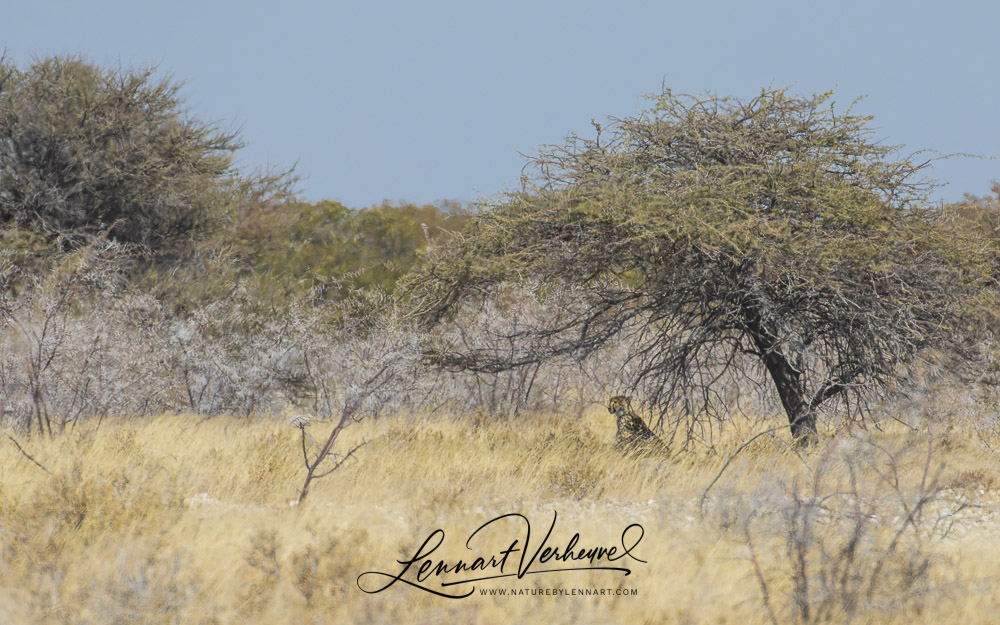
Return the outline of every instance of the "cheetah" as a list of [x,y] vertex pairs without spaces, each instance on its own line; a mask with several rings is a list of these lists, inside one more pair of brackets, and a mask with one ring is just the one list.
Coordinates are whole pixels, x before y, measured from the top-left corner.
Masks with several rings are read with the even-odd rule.
[[608,411],[616,417],[617,429],[614,447],[630,456],[657,456],[665,458],[669,456],[669,448],[650,429],[646,424],[630,407],[629,399],[625,396],[620,395],[610,398],[607,407]]

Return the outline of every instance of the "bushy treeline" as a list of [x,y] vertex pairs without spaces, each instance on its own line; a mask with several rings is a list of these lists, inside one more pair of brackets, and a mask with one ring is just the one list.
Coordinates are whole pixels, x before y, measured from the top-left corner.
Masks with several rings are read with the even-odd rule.
[[[179,93],[180,84],[149,69],[104,69],[75,57],[54,57],[20,68],[0,59],[0,219],[7,259],[22,273],[39,275],[49,268],[57,253],[79,248],[99,238],[128,246],[134,261],[129,279],[140,282],[149,275],[158,283],[166,273],[187,277],[184,271],[192,266],[202,281],[227,283],[250,275],[289,295],[302,290],[321,297],[342,296],[351,290],[376,286],[391,293],[397,279],[414,264],[418,253],[441,229],[460,229],[463,221],[461,206],[446,203],[441,206],[389,205],[357,210],[329,201],[312,204],[295,199],[293,172],[246,173],[234,167],[234,155],[242,145],[237,134],[199,120],[186,109]],[[172,285],[176,295],[183,296],[184,288]]]
[[[496,413],[557,403],[568,388],[563,366],[553,366],[551,375],[536,367],[493,376],[422,371],[419,340],[424,337],[399,311],[393,293],[400,278],[445,234],[463,230],[469,213],[455,202],[436,205],[389,204],[354,210],[334,201],[304,202],[294,195],[294,172],[243,172],[232,164],[239,137],[195,118],[182,104],[177,83],[149,69],[105,69],[73,57],[38,60],[24,68],[0,61],[0,422],[49,433],[84,419],[114,414],[145,415],[173,411],[241,415],[304,412],[328,416],[380,366],[392,367],[392,383],[367,397],[366,409],[387,406]],[[482,318],[469,312],[468,323],[507,323],[506,315],[543,317],[550,313],[526,297]]]
[[[948,348],[983,355],[966,379],[982,386],[991,377],[992,285],[1000,273],[1000,192],[929,210],[918,192],[929,188],[908,178],[924,166],[883,162],[888,149],[866,143],[866,118],[818,114],[823,99],[798,100],[776,90],[748,104],[708,99],[687,110],[666,91],[653,115],[618,122],[611,140],[598,124],[596,140],[572,139],[535,159],[542,175],[525,179],[525,189],[478,206],[390,204],[358,209],[330,201],[308,203],[296,197],[294,171],[247,172],[233,165],[240,137],[190,114],[174,81],[150,69],[105,69],[70,56],[38,60],[22,68],[0,59],[0,409],[3,423],[49,433],[85,418],[191,411],[207,414],[334,414],[352,397],[365,399],[365,409],[443,410],[492,414],[529,410],[575,410],[627,388],[658,405],[660,422],[689,437],[709,434],[702,416],[776,409],[794,399],[810,420],[821,401],[842,391],[852,404],[870,389],[889,387],[928,334],[953,332],[975,342]],[[763,368],[797,382],[808,371],[813,387],[769,389],[757,376]],[[952,278],[964,289],[958,297],[940,289]],[[939,273],[921,280],[917,262]],[[931,284],[933,299],[913,291]]]

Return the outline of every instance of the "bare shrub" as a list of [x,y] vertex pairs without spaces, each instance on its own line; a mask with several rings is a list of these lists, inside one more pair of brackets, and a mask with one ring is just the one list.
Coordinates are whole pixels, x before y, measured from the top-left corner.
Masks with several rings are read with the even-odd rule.
[[931,505],[941,492],[931,462],[931,441],[925,451],[904,448],[890,449],[867,437],[846,437],[834,440],[815,466],[808,480],[796,479],[786,486],[782,501],[771,499],[771,506],[759,506],[742,524],[752,570],[760,589],[762,602],[772,622],[818,623],[880,620],[921,606],[934,591],[930,573],[937,562],[932,555],[931,542],[940,534],[941,522],[955,511]]
[[[105,414],[120,386],[118,378],[121,373],[104,357],[113,346],[114,336],[100,310],[110,302],[113,295],[100,295],[119,289],[123,283],[121,272],[127,252],[122,246],[109,242],[102,237],[80,249],[64,255],[44,277],[22,276],[24,282],[20,296],[14,297],[11,289],[4,288],[0,305],[0,382],[5,420],[27,426],[33,422],[40,433],[52,434],[54,421],[56,431],[84,415]],[[80,319],[88,329],[85,334],[74,331]],[[17,271],[17,266],[9,265],[1,270],[8,276]]]
[[298,418],[294,424],[301,429],[301,445],[306,475],[298,500],[299,504],[306,499],[312,480],[328,476],[343,464],[364,442],[342,455],[334,452],[333,447],[342,430],[367,414],[376,414],[388,404],[397,403],[417,385],[415,373],[421,356],[418,334],[405,325],[389,298],[375,302],[380,310],[364,316],[345,316],[336,330],[339,339],[328,349],[313,350],[306,361],[308,385],[313,394],[313,409],[321,419],[338,415],[323,445],[310,456],[309,420]]
[[159,346],[173,376],[172,387],[180,392],[180,397],[174,397],[174,402],[191,411],[210,415],[224,412],[242,416],[272,412],[282,405],[283,396],[302,384],[307,346],[323,341],[317,321],[300,308],[292,306],[275,310],[262,309],[244,290],[237,288],[232,298],[208,304],[194,310],[190,315],[170,320]]
[[[383,326],[361,331],[375,322],[368,317],[338,323],[331,311],[296,303],[273,308],[261,304],[242,285],[234,285],[231,298],[206,304],[187,313],[170,311],[150,295],[133,293],[112,282],[124,253],[115,245],[97,249],[94,245],[72,253],[50,275],[15,295],[8,289],[0,311],[0,403],[4,425],[50,434],[85,418],[102,418],[110,413],[137,416],[174,411],[189,411],[209,415],[226,413],[239,416],[283,414],[289,406],[307,407],[317,415],[330,416],[334,402],[342,400],[356,376],[367,370],[375,349],[370,343],[376,336],[403,349],[417,340]],[[378,401],[402,403],[408,397],[379,389]]]
[[[550,334],[554,335],[563,322],[587,305],[575,288],[550,288],[538,283],[505,285],[499,297],[477,302],[467,301],[462,304],[451,321],[434,329],[428,338],[427,351],[429,363],[437,365],[443,373],[427,372],[437,380],[432,387],[434,404],[458,412],[472,412],[495,417],[527,411],[582,411],[588,404],[603,404],[607,397],[626,384],[628,372],[626,352],[618,346],[609,344],[584,358],[570,351],[545,362],[527,361],[514,367],[503,366],[502,362],[522,350],[520,341],[530,338],[544,342]],[[470,367],[466,357],[460,354],[488,363],[482,367]],[[496,361],[497,367],[488,366],[490,361]]]
[[39,432],[51,433],[84,418],[101,418],[112,413],[140,416],[158,412],[186,410],[212,415],[226,412],[246,416],[257,410],[273,411],[302,375],[303,347],[315,328],[294,309],[266,314],[255,310],[244,300],[220,302],[202,307],[185,316],[170,316],[153,297],[131,293],[97,295],[83,291],[78,276],[75,283],[55,281],[56,287],[42,285],[8,304],[1,337],[0,380],[5,422],[14,426],[35,423]]
[[[172,310],[151,295],[124,288],[115,267],[126,261],[124,250],[108,244],[107,249],[74,251],[77,264],[68,274],[65,267],[21,292],[6,291],[0,328],[0,398],[3,424],[23,429],[33,423],[37,432],[55,431],[82,420],[116,414],[137,416],[182,411],[210,415],[282,415],[294,410],[325,420],[341,414],[350,396],[367,393],[363,384],[390,359],[393,383],[375,387],[357,409],[372,415],[381,412],[444,412],[499,417],[525,412],[565,412],[578,413],[627,387],[636,366],[624,344],[608,343],[584,359],[570,353],[550,360],[497,371],[471,371],[460,367],[420,366],[421,353],[457,348],[484,353],[504,353],[518,336],[535,334],[558,325],[563,317],[584,304],[573,289],[555,289],[536,284],[509,287],[502,298],[478,304],[467,302],[451,322],[426,335],[401,316],[394,298],[374,292],[328,307],[293,301],[274,307],[260,302],[252,288],[234,282],[228,297],[185,311]],[[693,427],[704,423],[681,411],[659,422],[658,428],[682,431],[686,440],[706,435]],[[79,255],[92,253],[81,265]]]

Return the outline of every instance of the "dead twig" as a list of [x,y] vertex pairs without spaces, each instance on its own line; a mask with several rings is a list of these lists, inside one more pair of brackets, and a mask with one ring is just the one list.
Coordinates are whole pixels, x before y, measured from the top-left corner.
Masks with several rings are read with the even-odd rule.
[[40,463],[24,450],[22,446],[11,436],[8,436],[9,440],[13,443],[22,454],[34,464],[40,468],[47,473],[51,475],[51,472],[44,466]]
[[763,431],[755,435],[741,445],[727,460],[717,475],[704,490],[699,503],[699,514],[703,513],[704,505],[710,490],[715,485],[725,472],[728,467],[742,451],[757,439],[768,434],[772,434],[777,431],[783,429],[788,426],[781,426]]
[[343,458],[336,462],[332,468],[322,473],[315,474],[313,478],[322,478],[334,472],[345,462],[352,457],[355,452],[362,447],[371,441],[364,440],[349,451]]

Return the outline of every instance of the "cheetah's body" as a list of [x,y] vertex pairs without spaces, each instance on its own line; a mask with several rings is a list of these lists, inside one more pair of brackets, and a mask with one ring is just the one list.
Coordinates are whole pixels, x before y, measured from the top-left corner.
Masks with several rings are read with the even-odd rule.
[[627,396],[614,396],[608,403],[608,411],[616,417],[617,429],[615,441],[615,448],[630,455],[648,455],[665,457],[669,456],[669,448],[655,435],[641,418],[631,410]]

